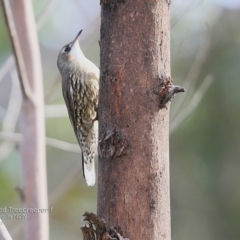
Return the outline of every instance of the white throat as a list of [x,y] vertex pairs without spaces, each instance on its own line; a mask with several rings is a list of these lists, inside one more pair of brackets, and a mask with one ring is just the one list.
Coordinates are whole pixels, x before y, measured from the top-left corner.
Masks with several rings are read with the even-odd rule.
[[80,59],[84,57],[84,55],[80,47],[78,42],[76,41],[72,47],[70,53],[72,57],[72,59],[76,59],[74,60]]

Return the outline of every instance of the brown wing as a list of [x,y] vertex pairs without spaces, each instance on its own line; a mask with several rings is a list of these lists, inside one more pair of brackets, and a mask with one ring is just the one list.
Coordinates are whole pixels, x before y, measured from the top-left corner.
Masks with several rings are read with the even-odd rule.
[[[98,98],[98,79],[95,74],[89,73],[84,76],[84,75],[74,73],[69,75],[69,79],[68,80],[63,87],[63,94],[68,111],[69,117],[75,133],[78,139],[79,135],[78,131],[80,131],[83,135],[87,136],[91,129],[93,125],[93,123],[96,119],[97,114]],[[80,78],[84,78],[84,80]]]
[[74,118],[75,120],[74,105],[73,96],[71,84],[71,80],[69,77],[69,80],[65,82],[65,83],[62,87],[62,89],[63,95],[68,112],[69,117],[72,125],[74,128]]

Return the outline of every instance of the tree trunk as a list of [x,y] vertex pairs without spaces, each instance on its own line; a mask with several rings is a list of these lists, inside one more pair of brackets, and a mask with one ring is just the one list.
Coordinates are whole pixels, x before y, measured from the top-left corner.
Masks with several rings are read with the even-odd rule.
[[[39,210],[44,209],[48,209],[47,192],[46,161],[45,132],[44,106],[43,91],[43,84],[41,60],[37,36],[37,33],[31,0],[19,0],[12,2],[12,9],[16,28],[18,35],[26,72],[28,82],[32,99],[30,99],[24,95],[21,112],[21,124],[22,140],[20,149],[23,173],[23,185],[24,203],[26,208],[33,208]],[[48,240],[48,213],[34,213],[28,212],[25,227],[25,240]]]
[[145,239],[170,240],[170,205],[169,182],[169,107],[159,108],[159,95],[164,86],[169,83],[170,75],[170,21],[169,10],[170,4],[169,0],[151,0],[147,1],[137,0],[133,1],[117,0],[108,0],[102,6],[101,19],[101,66],[99,112],[99,169],[98,192],[98,215],[106,220],[110,226],[120,227],[124,235],[130,239]]

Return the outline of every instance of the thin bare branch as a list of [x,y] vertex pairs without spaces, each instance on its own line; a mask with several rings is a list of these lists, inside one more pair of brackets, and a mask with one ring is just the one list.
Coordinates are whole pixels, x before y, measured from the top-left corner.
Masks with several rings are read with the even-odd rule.
[[[174,17],[176,14],[176,16],[171,22],[171,28],[174,28],[181,19],[183,19],[183,15],[184,16],[191,10],[192,13],[193,8],[192,10],[191,8],[193,3],[196,1],[194,0],[193,0],[189,2],[188,5],[180,10],[179,9],[178,7],[177,9],[177,13],[173,13]],[[201,0],[195,7],[195,8],[199,6],[203,1],[204,0]]]
[[196,56],[192,65],[186,77],[184,83],[183,81],[183,86],[186,87],[190,85],[190,83],[193,84],[194,81],[195,83],[200,73],[202,66],[204,63],[208,54],[209,49],[210,45],[210,34],[209,30],[207,30],[205,35],[204,36],[201,44],[196,54]]
[[2,66],[1,65],[0,72],[0,83],[4,77],[13,67],[15,62],[14,61],[13,55],[10,55]]
[[16,126],[17,120],[19,116],[21,107],[21,94],[19,90],[19,84],[17,80],[17,75],[15,70],[14,70],[12,71],[11,72],[11,85],[12,83],[11,90],[8,105],[7,112],[6,110],[5,116],[3,122],[3,131],[9,132],[13,132]]
[[21,139],[21,135],[20,133],[10,132],[0,132],[0,139],[3,140],[7,141],[20,142],[22,138]]
[[78,144],[73,144],[69,143],[59,140],[47,137],[46,140],[47,145],[53,147],[66,151],[72,152],[81,153],[81,151]]
[[209,88],[213,81],[214,80],[212,75],[207,75],[209,76],[206,76],[199,88],[197,92],[195,93],[190,102],[185,109],[183,109],[179,115],[175,119],[171,124],[170,133],[171,134],[175,131],[182,122],[194,111],[201,101],[204,95]]
[[58,74],[58,76],[52,83],[48,89],[45,94],[45,103],[49,101],[52,97],[54,93],[60,84],[61,80],[60,78],[60,74]]
[[[37,28],[38,30],[41,29],[42,26],[49,16],[55,5],[58,1],[59,0],[50,0],[46,5],[37,18],[36,21]],[[15,61],[14,60],[13,55],[10,55],[5,62],[1,67],[0,70],[0,82],[4,77],[14,66]]]
[[3,5],[3,10],[6,23],[12,43],[14,55],[15,57],[18,74],[21,87],[22,91],[24,97],[29,99],[34,104],[31,90],[29,84],[24,61],[21,49],[19,40],[14,21],[13,15],[10,4],[8,0],[4,0],[2,1]]
[[[19,88],[19,83],[17,79],[17,75],[15,70],[11,71],[11,85],[12,83],[11,90],[7,109],[5,112],[4,118],[2,124],[3,128],[3,132],[14,132],[20,112],[21,100],[21,94]],[[10,141],[4,141],[0,146],[0,151],[1,153],[0,158],[0,162],[4,159],[12,152],[16,145],[16,144]]]
[[6,159],[14,149],[15,146],[13,142],[9,141],[4,141],[6,142],[1,143],[0,148],[0,162]]
[[[73,144],[59,140],[52,138],[46,137],[46,144],[51,147],[58,148],[58,149],[70,152],[81,153],[81,151],[78,144]],[[0,139],[2,140],[16,142],[21,142],[22,138],[21,134],[20,133],[10,132],[0,132]]]
[[12,240],[12,239],[9,233],[2,220],[1,218],[0,221],[0,240]]
[[[54,203],[58,201],[69,189],[69,186],[73,185],[78,177],[80,172],[81,172],[81,164],[79,164],[72,168],[70,172],[66,173],[62,182],[58,184],[59,185],[55,187],[54,190],[49,193],[49,202],[50,206],[54,205]],[[83,160],[79,159],[79,163]]]
[[181,9],[177,8],[177,11],[173,12],[173,16],[175,16],[171,21],[171,28],[174,28],[183,16],[185,16],[188,11],[190,10],[191,6],[194,1],[195,0],[191,0],[193,1],[190,1],[186,7],[182,7]]
[[[53,191],[49,192],[49,205],[50,207],[54,205],[54,203],[58,201],[69,189],[69,186],[73,185],[75,183],[80,171],[81,171],[81,164],[80,164],[73,168],[72,169],[72,170],[73,171],[65,173],[67,174],[58,185],[59,186],[55,187]],[[23,223],[19,221],[17,225],[14,225],[13,229],[10,229],[13,237],[17,239],[19,233],[23,227]],[[81,162],[81,159],[80,160]]]
[[59,0],[49,0],[45,6],[44,8],[36,19],[36,20],[37,29],[39,30],[43,25],[46,21],[53,10],[53,9],[58,1]]
[[184,98],[180,99],[179,100],[179,101],[175,103],[175,106],[172,112],[173,120],[177,117],[183,106],[186,102],[200,74],[201,69],[207,57],[210,45],[210,34],[209,29],[206,34],[204,36],[202,43],[197,52],[196,56],[190,69],[183,83],[182,84],[184,88],[185,88],[187,93]]
[[55,104],[56,105],[45,105],[45,116],[46,118],[50,118],[67,117],[68,115],[67,110],[65,105],[63,104],[59,105]]
[[0,119],[3,119],[5,115],[6,111],[1,105],[0,107]]
[[[12,1],[12,15],[16,28],[18,39],[23,57],[26,72],[31,95],[23,98],[21,112],[21,128],[22,138],[20,146],[20,151],[23,181],[24,201],[25,208],[47,208],[48,206],[47,184],[46,165],[46,154],[45,131],[44,106],[42,69],[40,52],[36,27],[33,8],[31,0],[19,0],[17,1]],[[45,240],[49,239],[49,235],[48,214],[40,214],[28,213],[25,222],[25,240]]]

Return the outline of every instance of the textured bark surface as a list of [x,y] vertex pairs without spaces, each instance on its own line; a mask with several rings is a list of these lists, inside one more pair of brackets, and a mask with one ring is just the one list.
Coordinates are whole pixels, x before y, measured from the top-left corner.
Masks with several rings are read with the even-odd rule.
[[100,88],[99,131],[99,171],[98,194],[98,216],[105,219],[110,226],[120,227],[123,235],[132,240],[137,239],[170,239],[170,207],[169,184],[169,108],[160,109],[158,94],[170,78],[170,31],[169,0],[151,0],[147,1],[137,0],[133,1],[117,0],[108,0],[102,7],[101,18],[101,65]]

